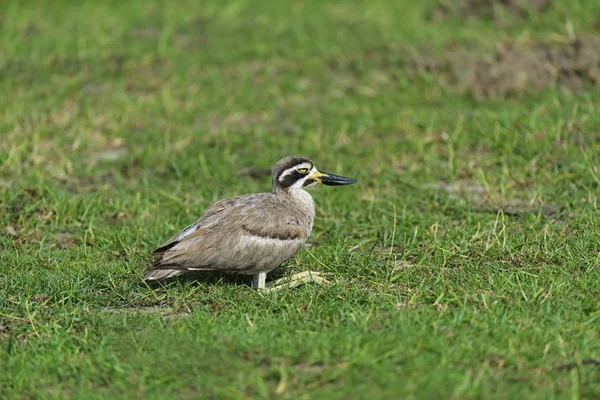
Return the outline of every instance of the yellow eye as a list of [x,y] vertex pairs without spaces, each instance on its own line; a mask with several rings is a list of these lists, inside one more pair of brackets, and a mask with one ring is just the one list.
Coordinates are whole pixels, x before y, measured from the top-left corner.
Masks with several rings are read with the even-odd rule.
[[302,174],[307,174],[309,172],[309,168],[303,167],[299,168],[298,167],[297,171]]

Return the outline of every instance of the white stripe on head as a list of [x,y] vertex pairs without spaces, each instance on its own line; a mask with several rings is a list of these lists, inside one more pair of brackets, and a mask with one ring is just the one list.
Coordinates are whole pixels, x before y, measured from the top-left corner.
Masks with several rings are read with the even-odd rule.
[[289,188],[290,190],[305,189],[305,188],[313,185],[316,184],[316,181],[310,185],[309,185],[305,187],[303,186],[305,181],[309,179],[310,179],[311,175],[317,171],[317,168],[313,166],[312,168],[306,176],[302,178],[297,181],[291,186]]
[[[304,162],[304,163],[296,165],[283,171],[284,172],[279,175],[278,181],[281,182],[283,181],[285,177],[297,171],[297,169],[302,168],[314,168],[310,163],[306,162]],[[313,172],[312,170],[307,174],[309,175]]]

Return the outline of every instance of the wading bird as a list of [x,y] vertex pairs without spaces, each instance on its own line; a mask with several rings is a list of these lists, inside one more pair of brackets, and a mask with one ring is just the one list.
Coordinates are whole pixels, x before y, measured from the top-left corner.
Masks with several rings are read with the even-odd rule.
[[[154,263],[143,279],[147,282],[162,280],[191,271],[204,270],[253,275],[252,287],[264,290],[266,274],[280,265],[300,249],[311,233],[315,214],[313,198],[305,189],[316,184],[335,186],[354,184],[356,180],[319,171],[308,157],[300,156],[288,156],[278,161],[272,169],[272,192],[244,195],[221,200],[210,206],[198,220],[175,235],[154,251]],[[323,280],[316,272],[305,271],[292,277],[292,281]]]

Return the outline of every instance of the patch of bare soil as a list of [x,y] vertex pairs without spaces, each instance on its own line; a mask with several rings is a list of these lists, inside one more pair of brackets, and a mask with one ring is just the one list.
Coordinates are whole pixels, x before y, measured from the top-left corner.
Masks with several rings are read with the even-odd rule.
[[563,216],[564,207],[550,204],[543,205],[538,203],[532,203],[525,198],[497,199],[489,193],[485,187],[479,183],[467,180],[459,180],[452,183],[443,182],[439,182],[432,184],[424,185],[424,188],[433,190],[439,192],[445,192],[451,199],[463,199],[469,202],[473,211],[483,213],[491,213],[496,214],[501,211],[503,214],[508,215],[518,216],[531,213],[535,214],[539,214],[547,218],[558,220]]
[[600,35],[574,39],[568,43],[555,44],[535,43],[528,46],[507,45],[498,48],[493,55],[483,56],[464,50],[450,52],[440,57],[425,57],[408,64],[407,73],[424,72],[437,74],[441,83],[459,91],[470,93],[476,98],[514,96],[526,93],[537,92],[550,87],[557,86],[575,91],[592,87],[600,83]]
[[56,247],[60,249],[68,249],[77,246],[79,243],[79,239],[75,236],[70,233],[61,232],[63,233],[57,233],[54,237],[53,241]]
[[166,319],[181,318],[188,317],[192,311],[188,310],[175,310],[167,308],[158,307],[152,306],[146,307],[124,308],[106,308],[101,311],[112,314],[127,315],[157,315],[162,317]]
[[525,16],[529,14],[537,14],[546,10],[551,4],[551,0],[449,0],[439,1],[430,11],[428,17],[433,20],[438,21],[443,20],[452,14],[455,13],[465,18],[494,18],[499,11],[508,13],[519,16]]

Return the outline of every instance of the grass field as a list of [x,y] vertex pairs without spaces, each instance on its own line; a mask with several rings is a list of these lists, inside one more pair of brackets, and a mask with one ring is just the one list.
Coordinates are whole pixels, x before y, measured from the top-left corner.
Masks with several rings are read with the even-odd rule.
[[[493,54],[514,45],[518,62],[536,46],[567,46],[579,37],[585,50],[598,38],[600,2],[555,0],[547,10],[509,10],[500,5],[470,13],[456,2],[376,1],[133,1],[128,2],[4,1],[0,25],[0,399],[71,398],[495,399],[596,399],[600,397],[600,219],[598,204],[600,180],[600,95],[594,50],[574,64],[571,53],[558,51],[567,61],[558,69],[550,63],[515,71],[519,64]],[[153,290],[139,284],[153,250],[218,199],[250,192],[270,191],[269,167],[289,153],[310,156],[322,170],[358,179],[356,186],[311,189],[318,210],[310,244],[273,274],[278,277],[309,269],[330,274],[331,286],[307,285],[261,296],[244,283],[202,274]],[[539,83],[546,73],[557,78]]]

